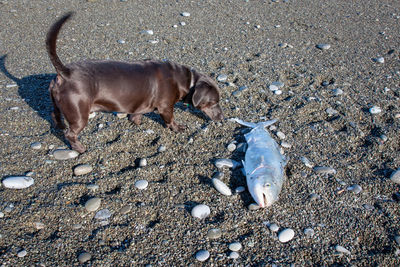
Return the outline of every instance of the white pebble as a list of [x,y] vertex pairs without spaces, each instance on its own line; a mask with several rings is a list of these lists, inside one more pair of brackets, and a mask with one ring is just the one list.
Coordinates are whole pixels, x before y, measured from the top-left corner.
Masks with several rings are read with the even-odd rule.
[[232,152],[236,149],[236,145],[234,143],[230,143],[227,147],[228,151]]
[[304,228],[304,233],[307,237],[311,237],[314,236],[315,232],[312,228],[306,228],[305,230]]
[[303,155],[300,159],[306,167],[311,168],[315,167],[314,166],[309,159],[304,156]]
[[117,117],[121,119],[126,118],[128,114],[126,113],[122,113],[118,112],[116,115]]
[[391,174],[390,178],[391,180],[391,181],[395,183],[400,184],[400,169],[399,169],[395,171]]
[[332,92],[335,96],[338,96],[343,94],[343,90],[339,88],[335,88],[337,89],[333,89]]
[[97,197],[96,197],[89,199],[85,204],[85,208],[88,212],[92,212],[97,210],[100,206],[101,202],[101,199]]
[[73,171],[75,176],[84,175],[90,173],[93,169],[91,165],[87,164],[80,164],[75,167]]
[[374,106],[370,108],[369,111],[371,114],[378,114],[382,112],[381,108],[378,106]]
[[201,262],[205,261],[210,257],[210,253],[206,250],[201,250],[197,252],[195,256],[197,260]]
[[33,224],[35,228],[35,229],[40,230],[45,228],[45,224],[41,222],[34,222]]
[[19,107],[17,106],[15,107],[11,107],[10,110],[19,110]]
[[245,187],[243,186],[238,186],[235,190],[236,193],[241,193],[245,191]]
[[261,207],[256,203],[251,203],[248,207],[248,208],[250,211],[254,211],[260,209]]
[[99,211],[98,211],[95,216],[95,219],[100,220],[104,220],[109,218],[110,216],[111,218],[112,213],[107,209],[103,209]]
[[284,139],[286,138],[285,134],[283,132],[279,131],[277,132],[276,133],[276,134],[279,138],[283,140]]
[[278,87],[279,88],[280,88],[284,87],[284,83],[283,83],[279,81],[275,81],[270,84],[273,85],[274,85]]
[[276,91],[280,88],[276,85],[272,84],[270,85],[269,86],[269,90],[272,91]]
[[379,57],[375,59],[375,62],[383,64],[385,61],[383,57]]
[[230,252],[230,253],[228,257],[231,259],[236,259],[240,257],[239,253],[235,251],[234,251]]
[[181,27],[182,26],[185,26],[186,24],[186,22],[182,22],[184,21],[180,22]]
[[351,252],[349,250],[342,246],[338,245],[335,246],[336,251],[341,252],[339,253],[349,254],[350,256]]
[[16,84],[8,84],[7,83],[6,88],[10,88],[15,87],[18,85]]
[[273,223],[268,226],[269,230],[273,232],[277,232],[279,230],[279,226],[277,224]]
[[209,216],[211,211],[210,212],[210,208],[206,205],[202,204],[199,204],[194,207],[191,212],[191,215],[196,218],[203,219]]
[[119,42],[117,43],[121,44],[125,44],[127,42],[125,40],[121,39],[117,41]]
[[295,234],[294,230],[289,228],[288,228],[286,229],[285,229],[279,233],[278,238],[280,242],[285,243],[293,239],[293,238]]
[[355,194],[359,194],[362,190],[361,186],[360,186],[356,184],[352,185],[348,187],[347,186],[347,190],[354,192]]
[[276,95],[281,95],[283,93],[282,90],[278,90],[280,89],[274,91],[275,96]]
[[24,249],[20,251],[17,253],[17,256],[21,258],[26,256],[27,255],[27,251]]
[[235,242],[230,244],[229,243],[229,247],[228,245],[229,250],[237,252],[237,251],[241,250],[242,246],[241,243],[237,242]]
[[4,218],[5,214],[2,212],[0,212],[0,218]]
[[26,176],[12,176],[5,178],[2,182],[3,186],[7,188],[16,189],[24,189],[29,187],[34,184],[34,179],[30,177]]
[[291,144],[285,141],[282,141],[281,144],[282,147],[285,148],[290,148],[293,146]]
[[159,153],[166,151],[166,146],[162,145],[158,148],[158,152],[161,152]]
[[85,187],[88,189],[94,191],[95,191],[100,187],[96,184],[89,184]]
[[189,17],[190,15],[190,13],[188,12],[182,12],[181,15],[185,17]]
[[36,142],[32,143],[30,147],[35,150],[38,150],[42,148],[42,144],[39,142]]
[[93,119],[96,115],[96,112],[91,112],[89,115],[89,119]]
[[336,174],[336,170],[334,168],[322,166],[316,166],[315,168],[314,166],[314,171],[318,174],[326,174],[324,175],[332,174]]
[[139,180],[135,182],[135,187],[141,190],[142,190],[148,187],[148,181],[146,180]]
[[338,114],[338,111],[332,108],[327,108],[326,110],[326,114],[327,112],[329,116],[332,116]]
[[153,30],[144,30],[140,32],[143,34],[153,35],[154,34]]
[[156,40],[149,40],[149,43],[154,44],[156,44],[160,41]]
[[217,159],[215,162],[215,166],[220,169],[221,168],[226,167],[235,169],[236,168],[241,165],[237,161],[230,159]]
[[64,149],[58,149],[53,152],[53,154],[54,158],[58,160],[65,160],[72,159],[78,156],[79,154],[78,152],[74,150]]
[[144,167],[147,166],[147,159],[146,158],[142,158],[141,160],[140,158],[139,165],[140,167]]
[[231,189],[223,182],[220,179],[216,178],[212,178],[212,182],[216,190],[222,194],[227,196],[231,196],[232,194]]
[[329,49],[331,46],[330,44],[317,44],[316,46],[318,49],[325,50]]
[[227,79],[227,75],[225,74],[221,74],[217,76],[217,81],[221,82],[225,82]]

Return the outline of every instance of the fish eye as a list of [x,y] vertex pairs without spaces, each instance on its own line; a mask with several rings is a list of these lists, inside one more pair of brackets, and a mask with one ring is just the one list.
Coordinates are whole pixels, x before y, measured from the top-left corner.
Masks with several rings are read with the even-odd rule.
[[270,183],[266,183],[265,182],[264,187],[270,187],[272,185]]

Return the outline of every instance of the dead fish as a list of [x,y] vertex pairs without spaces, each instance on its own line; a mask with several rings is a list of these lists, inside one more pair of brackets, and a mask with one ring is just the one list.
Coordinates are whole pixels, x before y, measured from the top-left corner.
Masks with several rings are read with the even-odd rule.
[[244,168],[248,189],[250,193],[259,206],[264,207],[270,206],[277,201],[285,178],[284,172],[284,168],[286,165],[286,159],[281,153],[278,145],[265,128],[267,126],[271,125],[277,121],[273,120],[256,123],[245,122],[237,118],[235,118],[230,120],[232,120],[242,125],[253,128],[249,133],[245,134],[245,138],[248,145],[245,155],[245,161],[242,161]]

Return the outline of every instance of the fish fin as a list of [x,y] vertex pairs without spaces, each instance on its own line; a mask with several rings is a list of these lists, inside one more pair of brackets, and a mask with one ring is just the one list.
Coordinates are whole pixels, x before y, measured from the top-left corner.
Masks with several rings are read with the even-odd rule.
[[242,164],[243,166],[242,171],[245,176],[247,176],[245,165],[244,159],[243,161],[242,159]]
[[237,118],[232,118],[228,120],[235,122],[236,122],[242,125],[247,127],[254,128],[257,126],[257,123],[246,122]]

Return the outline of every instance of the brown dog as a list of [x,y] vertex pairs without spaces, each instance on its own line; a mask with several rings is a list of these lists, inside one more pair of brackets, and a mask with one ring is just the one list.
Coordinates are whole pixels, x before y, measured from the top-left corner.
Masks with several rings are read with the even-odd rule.
[[69,123],[69,129],[65,131],[65,136],[75,150],[83,154],[85,148],[78,139],[78,135],[87,124],[90,111],[114,111],[128,113],[130,121],[138,125],[141,121],[142,114],[158,110],[167,127],[175,131],[183,131],[184,126],[178,124],[174,121],[173,114],[174,104],[181,100],[201,110],[213,120],[223,120],[223,114],[219,102],[220,97],[217,85],[211,78],[185,66],[170,62],[154,61],[141,61],[129,63],[114,61],[85,61],[63,65],[56,53],[56,42],[58,34],[63,24],[71,17],[73,13],[68,13],[58,20],[51,28],[48,33],[46,42],[48,54],[57,72],[57,76],[51,83],[49,88],[54,107],[52,116],[57,128],[67,129],[61,119],[61,113]]

